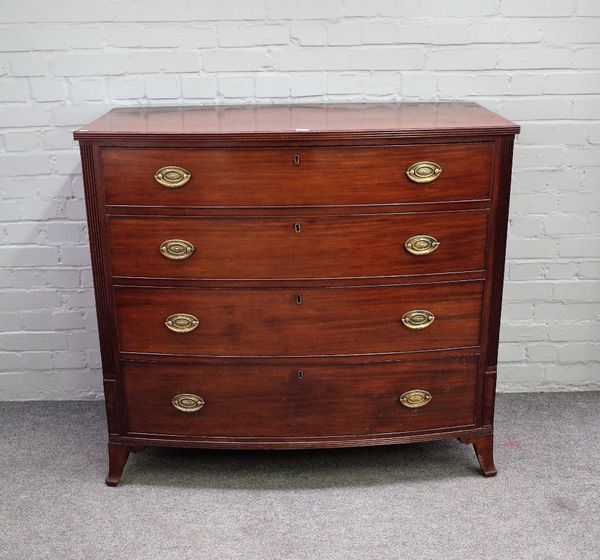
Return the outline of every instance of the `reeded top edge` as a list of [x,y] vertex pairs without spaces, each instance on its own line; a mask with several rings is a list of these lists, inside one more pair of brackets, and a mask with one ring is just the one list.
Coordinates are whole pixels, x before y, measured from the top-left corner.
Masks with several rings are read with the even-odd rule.
[[354,136],[377,137],[388,135],[393,137],[450,134],[516,134],[521,129],[518,125],[473,102],[400,102],[396,103],[365,103],[230,105],[116,108],[75,132],[74,137],[79,140],[118,138],[150,138],[154,136],[180,138],[222,138],[239,137],[243,138],[336,137],[341,134]]

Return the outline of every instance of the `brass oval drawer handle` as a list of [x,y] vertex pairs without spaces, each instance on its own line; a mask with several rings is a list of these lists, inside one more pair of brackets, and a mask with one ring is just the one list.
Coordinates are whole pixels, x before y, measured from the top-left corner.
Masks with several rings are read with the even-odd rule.
[[165,324],[168,329],[176,333],[187,333],[191,332],[197,328],[199,324],[199,320],[193,315],[182,313],[178,313],[169,316],[165,321]]
[[440,242],[434,237],[427,235],[418,235],[411,237],[405,241],[405,249],[410,253],[417,256],[424,256],[432,253],[438,249]]
[[411,329],[416,330],[424,329],[430,326],[433,322],[435,318],[433,314],[426,310],[413,310],[404,314],[402,318],[402,322],[406,327]]
[[160,246],[160,251],[163,256],[171,260],[184,260],[192,256],[195,250],[194,245],[188,241],[179,239],[171,239],[163,242]]
[[434,162],[426,161],[422,161],[420,162],[416,162],[407,169],[406,174],[411,181],[418,183],[428,183],[434,181],[440,176],[442,169],[440,165]]
[[191,179],[191,173],[182,167],[176,166],[167,166],[161,168],[155,173],[154,177],[157,182],[165,187],[174,188],[183,186]]
[[179,394],[174,396],[171,402],[174,407],[178,410],[182,412],[189,413],[197,412],[204,406],[205,402],[203,398],[197,395],[193,394]]
[[427,391],[419,389],[415,389],[406,392],[401,395],[399,399],[402,405],[408,408],[419,408],[424,406],[428,404],[432,399],[432,395]]

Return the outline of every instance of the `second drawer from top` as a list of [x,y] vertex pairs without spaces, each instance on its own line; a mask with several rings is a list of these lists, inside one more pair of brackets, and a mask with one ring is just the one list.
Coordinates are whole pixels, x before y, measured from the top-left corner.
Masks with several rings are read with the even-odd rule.
[[276,218],[224,218],[126,217],[114,216],[109,219],[109,234],[114,276],[189,279],[291,279],[379,277],[476,271],[484,269],[488,210],[475,211],[326,217]]

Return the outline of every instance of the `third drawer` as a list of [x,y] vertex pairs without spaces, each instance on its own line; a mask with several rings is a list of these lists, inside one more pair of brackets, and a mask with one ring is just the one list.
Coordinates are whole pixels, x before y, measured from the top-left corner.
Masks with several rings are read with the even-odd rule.
[[485,245],[489,212],[485,210],[474,211],[322,217],[274,218],[236,218],[110,217],[109,226],[113,272],[114,276],[215,279],[290,279],[399,276],[484,270],[485,266]]
[[120,345],[121,352],[183,355],[232,356],[311,356],[377,354],[479,346],[480,342],[483,281],[460,282],[397,286],[341,287],[291,289],[245,288],[151,288],[115,287]]

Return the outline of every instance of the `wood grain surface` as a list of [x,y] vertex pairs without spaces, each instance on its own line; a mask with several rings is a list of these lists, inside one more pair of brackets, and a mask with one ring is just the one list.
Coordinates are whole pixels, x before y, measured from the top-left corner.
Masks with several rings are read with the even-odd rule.
[[485,134],[515,134],[520,130],[517,125],[473,102],[403,102],[396,103],[276,105],[246,105],[195,107],[138,107],[114,109],[100,118],[76,131],[75,138],[79,140],[133,140],[139,143],[149,139],[165,142],[183,138],[187,142],[200,139],[231,142],[248,137],[268,138],[280,142],[304,138],[349,138],[443,136]]
[[[439,359],[430,359],[382,364],[307,366],[300,361],[293,365],[254,366],[244,365],[235,367],[126,363],[123,369],[129,432],[193,436],[262,437],[285,437],[387,434],[474,424],[478,356]],[[197,394],[206,403],[199,412],[180,412],[171,403],[174,396],[183,393]],[[432,395],[431,402],[420,408],[410,409],[400,404],[399,396],[413,389],[426,390]]]
[[[225,289],[115,288],[121,352],[235,356],[288,356],[373,354],[477,346],[480,340],[483,281],[470,281],[457,283],[388,287],[277,289]],[[179,313],[191,314],[198,318],[200,324],[194,331],[182,334],[170,331],[164,324],[168,316]],[[437,317],[428,329],[412,330],[401,324],[402,316],[410,310],[428,310]],[[297,304],[299,295],[303,302]]]
[[[520,127],[474,103],[420,103],[142,108],[117,109],[75,132],[81,148],[109,431],[109,485],[117,485],[130,452],[152,445],[269,449],[391,444],[457,437],[473,444],[484,475],[493,475],[493,425],[497,354],[514,134]],[[191,259],[167,261],[159,251],[161,242],[181,238],[196,246]],[[187,185],[165,188],[154,179],[157,169],[178,165],[192,173]],[[407,167],[421,161],[433,161],[443,169],[436,180],[418,185],[407,177]],[[441,242],[438,250],[427,256],[413,256],[403,248],[407,237],[429,234]],[[207,402],[199,413],[181,413],[170,402],[178,393],[198,393]],[[164,326],[169,314],[189,313],[198,317],[198,328],[182,335]],[[427,310],[436,316],[427,329],[411,330],[402,324],[402,316],[410,310]],[[431,403],[412,410],[399,404],[399,395],[414,388],[431,392]]]
[[[394,204],[488,199],[490,195],[492,161],[494,145],[490,142],[478,142],[372,147],[296,148],[292,146],[276,149],[234,149],[104,148],[101,153],[107,205],[241,207]],[[439,178],[430,183],[418,184],[409,179],[406,172],[411,165],[420,161],[433,161],[443,168]],[[166,166],[180,166],[192,174],[187,184],[177,188],[164,187],[154,180],[155,172]],[[294,164],[294,156],[301,158],[298,166]]]
[[[108,225],[113,272],[114,276],[185,279],[289,279],[375,277],[460,272],[484,270],[488,210],[479,211],[372,215],[336,217],[237,218],[110,217]],[[169,260],[159,250],[162,243],[172,239],[186,240],[196,248],[186,260]],[[414,255],[406,250],[405,241],[418,234],[432,235],[439,243],[438,249],[427,255]]]

